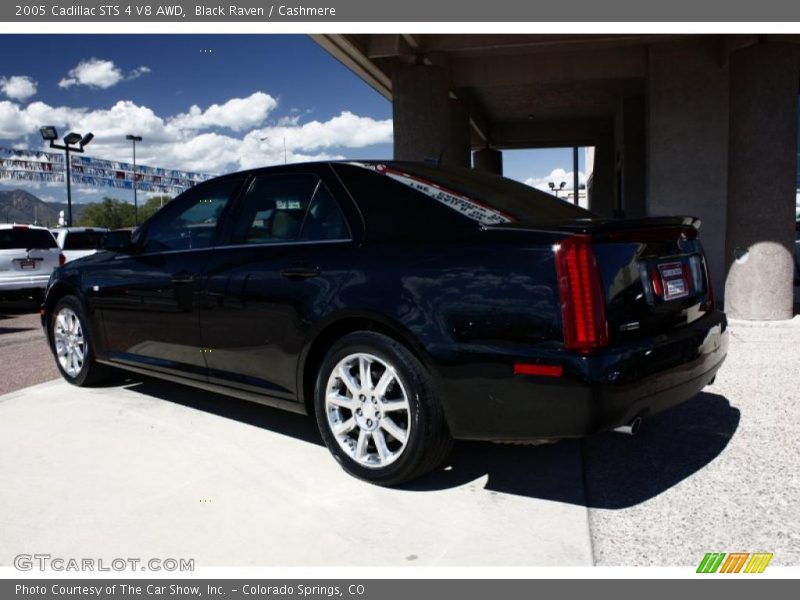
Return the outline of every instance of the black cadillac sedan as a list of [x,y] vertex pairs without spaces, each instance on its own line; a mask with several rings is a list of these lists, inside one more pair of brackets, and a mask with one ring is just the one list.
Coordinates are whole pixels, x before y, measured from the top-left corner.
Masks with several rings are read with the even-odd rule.
[[350,474],[383,485],[399,484],[437,467],[447,455],[453,439],[533,442],[588,435],[613,428],[633,433],[642,419],[691,398],[714,378],[727,352],[726,318],[715,306],[706,262],[698,236],[699,221],[689,217],[605,220],[550,195],[500,177],[428,164],[392,162],[332,162],[273,167],[228,175],[197,185],[165,206],[128,238],[110,242],[109,250],[60,267],[51,277],[42,311],[43,324],[60,372],[73,385],[91,385],[118,367],[314,416],[328,449]]

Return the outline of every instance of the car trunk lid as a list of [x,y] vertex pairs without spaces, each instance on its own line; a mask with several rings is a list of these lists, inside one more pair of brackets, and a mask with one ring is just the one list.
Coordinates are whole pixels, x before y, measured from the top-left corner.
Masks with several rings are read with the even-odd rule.
[[655,217],[631,220],[576,219],[559,222],[519,222],[490,227],[495,230],[518,231],[546,231],[564,233],[563,238],[554,246],[562,307],[562,323],[567,348],[587,353],[610,344],[662,334],[687,325],[713,310],[713,297],[706,258],[697,235],[700,221],[692,217]]

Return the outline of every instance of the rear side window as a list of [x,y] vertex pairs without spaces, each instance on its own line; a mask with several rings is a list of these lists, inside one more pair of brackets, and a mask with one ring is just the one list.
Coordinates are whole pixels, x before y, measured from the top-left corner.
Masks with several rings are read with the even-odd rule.
[[47,230],[12,227],[14,228],[0,230],[0,249],[50,249],[57,248],[57,244],[51,233]]
[[424,239],[433,237],[440,238],[475,230],[477,224],[445,205],[435,201],[411,187],[367,168],[348,164],[335,164],[334,167],[341,180],[355,201],[363,215],[366,229],[365,234],[368,239]]
[[103,232],[67,232],[64,244],[64,250],[96,250],[102,248],[105,235]]
[[338,204],[327,188],[316,175],[305,173],[263,175],[255,178],[241,202],[234,220],[234,228],[231,240],[233,245],[282,243],[298,241],[313,241],[336,240],[349,238],[349,231]]
[[351,235],[345,219],[337,202],[326,186],[320,183],[306,213],[299,238],[302,241],[325,241],[350,239]]

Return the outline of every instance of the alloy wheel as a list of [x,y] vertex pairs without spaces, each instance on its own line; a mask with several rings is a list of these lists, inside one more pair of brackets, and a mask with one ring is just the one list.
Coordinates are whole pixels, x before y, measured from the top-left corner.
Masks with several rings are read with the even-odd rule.
[[328,379],[325,398],[325,409],[328,426],[341,449],[352,459],[361,466],[369,468],[382,468],[396,461],[407,447],[411,430],[411,412],[406,389],[397,371],[389,362],[369,353],[356,353],[347,356],[337,363]]
[[64,307],[58,312],[55,319],[53,334],[57,359],[63,370],[71,377],[77,377],[83,367],[87,349],[87,345],[78,316],[72,309]]

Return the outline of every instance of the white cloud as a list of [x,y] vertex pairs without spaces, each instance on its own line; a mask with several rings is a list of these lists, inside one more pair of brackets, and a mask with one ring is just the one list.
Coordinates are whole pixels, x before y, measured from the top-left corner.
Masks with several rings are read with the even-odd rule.
[[151,72],[151,69],[148,67],[143,65],[136,68],[129,72],[127,79],[130,80],[135,79],[144,75]]
[[281,125],[256,131],[251,134],[266,137],[273,143],[277,140],[282,144],[285,135],[287,148],[309,150],[337,146],[355,148],[381,143],[386,143],[392,140],[392,120],[376,120],[369,117],[360,117],[348,111],[344,112],[324,122],[315,120],[299,125],[297,120],[290,126]]
[[111,61],[92,58],[81,62],[75,67],[68,72],[68,77],[63,78],[59,83],[59,87],[66,88],[76,85],[82,85],[105,89],[113,86],[120,82],[123,78],[122,71]]
[[[563,191],[572,191],[574,187],[573,182],[573,171],[567,171],[561,168],[553,169],[550,174],[544,177],[529,177],[523,183],[544,191],[550,191],[549,184],[552,181],[558,189],[562,182],[566,182],[563,188],[559,188]],[[585,173],[578,171],[579,180],[579,184],[585,184]]]
[[213,104],[204,111],[198,105],[193,105],[188,112],[177,115],[171,121],[171,125],[180,129],[201,130],[216,127],[226,127],[238,131],[257,126],[263,123],[270,112],[278,106],[278,101],[268,94],[261,92],[256,92],[245,98],[237,98],[231,99],[221,105]]
[[152,71],[149,67],[141,66],[129,72],[127,76],[123,74],[122,70],[115,65],[113,61],[91,58],[81,62],[68,72],[68,76],[60,80],[58,84],[60,88],[67,88],[78,85],[103,89],[110,88],[124,80],[135,79]]
[[25,100],[37,93],[37,82],[28,76],[20,75],[5,77],[0,78],[0,90],[6,96],[14,100]]
[[93,132],[96,136],[86,151],[93,156],[114,160],[129,161],[131,157],[131,143],[124,138],[128,134],[140,135],[145,139],[136,147],[139,164],[212,173],[218,173],[283,163],[285,158],[288,162],[337,159],[343,158],[340,148],[364,148],[376,144],[392,142],[392,120],[379,120],[345,111],[325,121],[315,120],[303,123],[298,115],[278,119],[274,125],[262,126],[278,102],[265,92],[257,92],[245,98],[233,98],[205,109],[194,107],[176,115],[158,115],[150,108],[124,99],[107,108],[93,110],[77,107],[53,106],[37,101],[25,106],[9,101],[0,101],[0,138],[17,143],[30,143],[32,135],[39,145],[38,129],[43,125],[55,125],[62,135],[68,131]]

